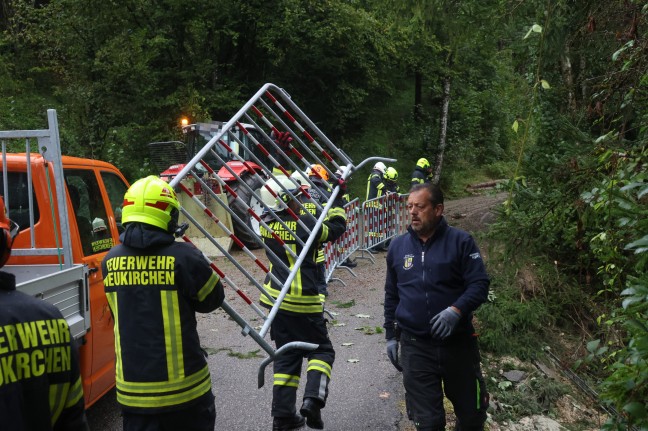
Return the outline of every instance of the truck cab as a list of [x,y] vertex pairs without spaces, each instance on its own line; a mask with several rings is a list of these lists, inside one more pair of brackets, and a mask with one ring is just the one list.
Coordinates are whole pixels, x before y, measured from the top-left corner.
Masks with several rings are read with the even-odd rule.
[[[121,227],[121,208],[128,183],[117,167],[105,162],[65,156],[54,162],[37,153],[7,153],[3,145],[0,182],[0,192],[5,198],[8,216],[20,226],[18,234],[14,241],[12,255],[4,269],[17,275],[17,288],[54,303],[67,319],[79,347],[80,364],[86,407],[90,406],[115,385],[115,361],[113,327],[113,319],[105,296],[100,264],[108,250],[119,241]],[[81,276],[63,283],[54,278],[76,269],[82,270]],[[62,167],[62,175],[56,171]]]

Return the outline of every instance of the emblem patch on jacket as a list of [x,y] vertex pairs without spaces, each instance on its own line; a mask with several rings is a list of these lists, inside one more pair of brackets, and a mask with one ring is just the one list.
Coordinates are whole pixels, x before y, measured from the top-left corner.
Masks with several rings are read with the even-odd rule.
[[408,270],[412,268],[413,266],[414,255],[410,254],[406,255],[404,257],[403,269]]
[[470,253],[470,257],[474,260],[475,259],[479,259],[481,258],[480,253],[476,252],[471,254]]

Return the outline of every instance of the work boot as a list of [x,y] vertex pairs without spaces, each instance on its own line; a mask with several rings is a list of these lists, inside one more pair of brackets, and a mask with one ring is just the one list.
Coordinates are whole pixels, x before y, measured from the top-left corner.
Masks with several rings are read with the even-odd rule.
[[311,428],[318,429],[323,429],[324,425],[321,416],[321,403],[319,400],[312,398],[305,398],[303,402],[302,406],[300,410],[301,415],[306,418],[306,425]]
[[274,417],[273,422],[273,431],[286,431],[296,429],[302,427],[305,422],[305,418],[298,414],[293,415],[295,416],[289,417]]

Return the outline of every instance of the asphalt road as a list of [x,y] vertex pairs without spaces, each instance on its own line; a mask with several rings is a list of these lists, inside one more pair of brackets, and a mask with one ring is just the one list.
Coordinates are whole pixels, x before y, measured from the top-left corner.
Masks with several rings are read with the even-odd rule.
[[[358,259],[358,265],[354,270],[356,277],[344,270],[337,270],[334,275],[340,278],[347,286],[332,280],[329,285],[330,294],[326,307],[335,315],[328,330],[336,352],[328,403],[322,413],[326,430],[399,430],[410,423],[402,414],[404,399],[401,376],[392,366],[385,353],[385,343],[382,331],[383,316],[383,292],[385,269],[384,253],[375,256],[375,263],[365,259]],[[267,355],[252,338],[241,334],[241,328],[220,309],[212,313],[198,316],[198,328],[203,346],[208,352],[217,412],[216,430],[271,430],[272,424],[270,413],[272,389],[272,364],[265,369],[265,384],[261,389],[257,389],[257,374],[262,361]],[[122,430],[121,419],[114,390],[87,410],[92,430]],[[225,290],[228,303],[256,329],[260,329],[261,319],[231,290]],[[241,290],[256,300],[259,292],[248,281],[237,278],[236,271],[230,271],[230,275]],[[246,256],[236,255],[247,268]],[[222,269],[229,269],[228,262],[222,262]],[[301,378],[305,377],[305,361]],[[265,339],[270,342],[268,334]]]

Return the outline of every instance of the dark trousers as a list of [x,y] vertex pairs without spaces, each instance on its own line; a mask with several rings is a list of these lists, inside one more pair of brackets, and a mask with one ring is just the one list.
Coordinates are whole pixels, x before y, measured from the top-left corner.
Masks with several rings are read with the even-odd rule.
[[209,392],[197,403],[180,410],[149,414],[135,413],[127,411],[123,411],[123,431],[175,431],[179,430],[194,431],[213,431],[215,427],[216,414],[213,395]]
[[480,356],[476,337],[466,336],[441,344],[428,338],[422,338],[403,332],[401,336],[401,364],[403,368],[403,381],[406,392],[406,403],[408,415],[419,431],[431,431],[444,430],[446,422],[443,404],[444,394],[452,403],[457,420],[457,429],[463,431],[482,431],[488,405],[488,396],[480,368]]
[[301,374],[303,358],[308,360],[304,398],[316,398],[322,407],[325,405],[328,394],[328,386],[335,357],[335,352],[329,338],[323,314],[296,315],[279,312],[273,320],[270,331],[271,337],[275,342],[277,349],[290,342],[299,341],[319,344],[318,348],[312,351],[297,349],[289,350],[275,359],[274,364],[274,377],[272,411],[272,417],[290,417],[296,413],[296,396]]

